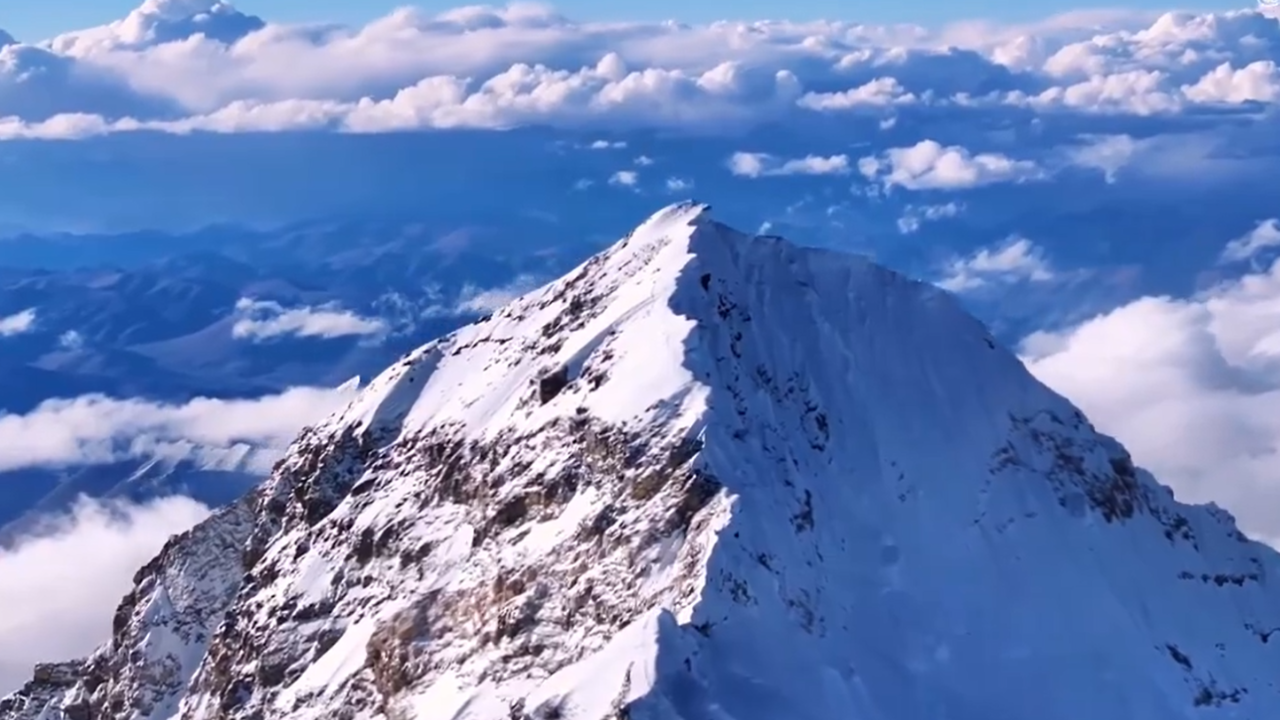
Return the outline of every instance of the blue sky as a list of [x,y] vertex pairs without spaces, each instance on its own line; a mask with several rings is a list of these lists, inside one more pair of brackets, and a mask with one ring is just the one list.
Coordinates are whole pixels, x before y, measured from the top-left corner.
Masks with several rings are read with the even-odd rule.
[[[789,19],[833,18],[858,20],[875,23],[908,22],[927,25],[971,18],[1022,21],[1074,10],[1115,7],[1112,2],[1080,3],[1064,0],[1038,0],[1032,3],[1012,3],[1007,0],[967,0],[958,4],[941,0],[918,0],[904,4],[862,0],[806,0],[782,4],[774,0],[714,0],[692,3],[682,0],[615,0],[606,4],[593,0],[565,0],[552,4],[575,19],[621,19],[656,20],[675,18],[691,23],[723,18],[771,18],[785,15]],[[97,25],[121,17],[139,3],[134,0],[45,0],[41,2],[11,3],[0,16],[0,27],[23,40],[40,39],[68,30]],[[235,4],[242,11],[282,22],[311,21],[363,22],[404,4],[442,10],[468,3],[433,0],[411,3],[388,0],[246,0]],[[1193,7],[1203,10],[1223,10],[1252,7],[1251,3],[1238,0],[1198,0]],[[1162,10],[1169,6],[1156,0],[1129,0],[1124,8]]]

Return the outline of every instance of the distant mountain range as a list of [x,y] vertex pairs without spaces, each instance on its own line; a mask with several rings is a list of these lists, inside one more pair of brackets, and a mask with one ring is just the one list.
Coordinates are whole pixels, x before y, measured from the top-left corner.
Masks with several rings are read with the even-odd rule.
[[[484,227],[335,223],[294,226],[273,232],[220,227],[187,234],[137,233],[111,236],[22,236],[6,240],[0,274],[0,318],[30,310],[36,316],[30,331],[5,337],[0,363],[0,409],[24,413],[45,398],[72,396],[90,392],[174,399],[195,395],[250,396],[301,384],[337,384],[355,375],[375,371],[406,349],[484,313],[483,292],[527,285],[555,275],[596,248],[556,245],[533,233],[515,236]],[[236,336],[235,323],[246,319],[245,302],[295,315],[319,308],[376,320],[386,328],[373,339],[369,333],[306,334],[302,329],[282,327],[275,336]]]
[[[485,314],[491,306],[560,273],[597,248],[588,244],[565,244],[550,228],[526,220],[527,232],[515,234],[501,228],[408,222],[334,222],[302,224],[270,231],[221,226],[185,234],[143,232],[115,235],[24,235],[0,241],[0,318],[33,315],[25,330],[0,336],[0,414],[28,414],[48,400],[93,394],[177,403],[197,397],[253,398],[300,386],[338,386],[354,377],[371,375],[411,348]],[[27,467],[0,472],[0,545],[38,527],[40,514],[68,509],[80,495],[138,500],[179,493],[217,507],[238,496],[259,479],[281,448],[195,448],[179,457],[131,457],[107,464],[81,467]]]

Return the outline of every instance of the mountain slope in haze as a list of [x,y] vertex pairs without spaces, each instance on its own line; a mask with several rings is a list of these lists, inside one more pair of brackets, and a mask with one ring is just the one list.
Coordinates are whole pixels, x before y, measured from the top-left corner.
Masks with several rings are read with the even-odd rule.
[[[0,337],[0,422],[13,415],[41,415],[43,402],[95,395],[179,404],[198,398],[258,398],[301,386],[334,387],[354,376],[374,375],[405,352],[488,311],[487,303],[537,279],[555,277],[598,248],[553,243],[545,222],[531,236],[504,231],[498,218],[489,225],[457,225],[452,219],[353,221],[308,222],[263,231],[226,226],[187,233],[146,232],[79,236],[28,236],[0,240],[0,318],[31,310],[36,320],[26,332]],[[48,511],[65,509],[75,496],[152,498],[151,492],[189,491],[196,500],[220,507],[262,479],[264,469],[255,465],[251,472],[206,473],[202,463],[171,465],[167,459],[148,456],[112,464],[93,464],[68,455],[54,468],[20,466],[0,469],[0,546],[17,540],[18,529],[34,527]],[[322,320],[353,318],[367,334],[327,337]],[[238,333],[243,322],[260,332]],[[277,456],[283,447],[256,448]],[[152,479],[139,483],[140,470]]]
[[23,470],[0,473],[0,481],[14,484],[4,498],[16,501],[0,508],[0,548],[16,545],[20,540],[39,535],[49,520],[64,517],[83,498],[140,503],[173,496],[186,497],[210,507],[220,507],[233,502],[257,485],[264,475],[263,466],[270,463],[279,448],[260,448],[242,444],[226,448],[192,448],[184,452],[120,460],[115,462],[61,469],[28,468]]
[[41,667],[32,683],[0,703],[0,719],[28,720],[58,709],[73,718],[302,719],[306,718],[797,720],[1158,720],[1211,717],[1267,720],[1280,716],[1280,645],[1268,642],[1280,622],[1279,556],[1238,533],[1229,515],[1214,507],[1182,505],[1060,396],[1044,387],[946,294],[858,258],[738,233],[711,220],[705,207],[687,203],[660,211],[624,240],[563,278],[406,357],[372,382],[349,407],[303,433],[264,485],[169,545],[139,576],[116,616],[111,641],[85,661]]

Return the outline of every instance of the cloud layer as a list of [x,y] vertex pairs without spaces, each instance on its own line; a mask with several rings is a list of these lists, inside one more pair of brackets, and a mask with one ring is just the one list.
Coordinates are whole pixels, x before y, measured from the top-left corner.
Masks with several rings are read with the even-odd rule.
[[171,535],[189,529],[208,515],[208,508],[186,498],[166,498],[142,505],[122,505],[83,501],[66,517],[50,518],[42,533],[8,550],[0,550],[0,634],[0,694],[8,692],[30,679],[34,663],[82,657],[109,638],[112,615],[121,598],[131,589],[133,573],[155,555]]
[[149,0],[123,20],[32,44],[12,44],[0,49],[0,103],[11,115],[0,121],[0,137],[72,137],[133,130],[237,132],[327,128],[355,132],[461,127],[499,128],[530,124],[721,129],[726,125],[759,124],[792,117],[869,113],[886,117],[915,108],[1023,108],[1037,111],[1150,116],[1199,109],[1246,109],[1280,99],[1280,25],[1259,10],[1209,14],[1076,13],[1017,28],[967,23],[933,31],[911,26],[876,27],[844,22],[722,22],[705,25],[576,22],[540,5],[472,6],[434,15],[404,7],[359,28],[277,25],[237,12],[227,4]]
[[[57,467],[104,463],[122,459],[168,454],[186,456],[195,451],[210,452],[242,446],[280,450],[288,445],[305,425],[319,421],[355,396],[354,382],[338,388],[295,387],[279,394],[244,400],[197,398],[181,404],[166,404],[137,399],[118,399],[94,395],[46,401],[26,415],[0,414],[0,471],[34,467]],[[271,458],[264,454],[260,461],[270,464]]]
[[[1219,503],[1236,514],[1245,530],[1280,546],[1280,367],[1280,261],[1273,260],[1238,278],[1222,281],[1190,297],[1151,296],[1138,299],[1068,328],[1032,334],[1022,345],[1023,357],[1034,374],[1079,405],[1100,428],[1121,440],[1136,457],[1185,501]],[[1248,240],[1227,245],[1232,256],[1251,244]]]

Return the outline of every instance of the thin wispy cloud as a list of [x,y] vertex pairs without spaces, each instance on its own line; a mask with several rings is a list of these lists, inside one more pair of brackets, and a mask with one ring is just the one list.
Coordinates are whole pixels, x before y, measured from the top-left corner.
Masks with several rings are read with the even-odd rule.
[[830,156],[810,155],[799,158],[786,159],[776,157],[767,153],[753,152],[737,152],[731,156],[727,164],[731,172],[735,175],[751,178],[788,176],[795,175],[845,175],[851,173],[851,166],[847,155],[834,155]]
[[533,275],[521,275],[505,285],[491,288],[483,288],[470,284],[463,287],[453,310],[455,314],[469,315],[474,314],[485,314],[493,312],[542,285],[542,281]]
[[387,329],[386,323],[379,318],[365,317],[334,304],[317,307],[286,308],[278,302],[243,298],[236,303],[236,311],[241,315],[232,326],[232,337],[257,341],[287,336],[328,339],[355,336],[375,336],[383,334]]
[[901,217],[896,221],[900,233],[905,235],[918,232],[924,224],[955,217],[961,213],[963,209],[962,205],[953,201],[944,204],[916,206],[908,206]]
[[35,308],[30,308],[5,316],[0,316],[0,338],[24,334],[35,328],[37,313]]
[[1239,238],[1230,241],[1223,250],[1220,257],[1221,262],[1226,263],[1238,262],[1251,259],[1265,250],[1280,247],[1280,219],[1271,218],[1262,221],[1248,233]]

